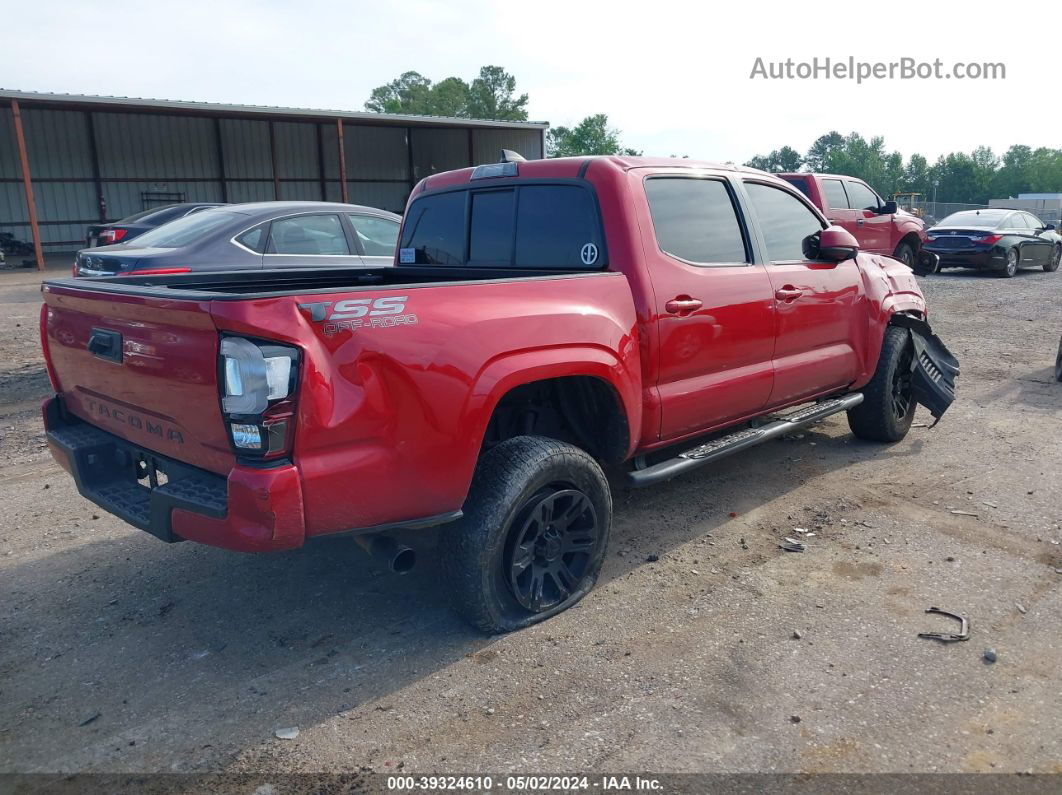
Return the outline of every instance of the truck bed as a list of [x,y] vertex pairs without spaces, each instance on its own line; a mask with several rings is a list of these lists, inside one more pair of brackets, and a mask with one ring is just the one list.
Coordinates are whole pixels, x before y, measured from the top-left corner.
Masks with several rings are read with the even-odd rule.
[[193,299],[228,300],[349,291],[355,289],[438,286],[444,284],[457,285],[488,281],[499,282],[595,276],[600,271],[574,270],[562,271],[535,269],[449,267],[439,266],[390,266],[379,268],[276,269],[272,270],[143,276],[48,280],[45,285],[121,294]]

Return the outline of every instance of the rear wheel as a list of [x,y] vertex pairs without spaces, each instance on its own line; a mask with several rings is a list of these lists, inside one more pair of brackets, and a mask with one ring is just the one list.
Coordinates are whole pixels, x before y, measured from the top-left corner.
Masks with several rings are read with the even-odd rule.
[[444,536],[444,566],[455,609],[470,622],[485,632],[505,632],[529,626],[567,609],[592,589],[603,561],[611,523],[612,503],[607,481],[597,462],[585,452],[569,444],[541,437],[523,436],[507,440],[482,455],[464,510],[466,515]]
[[848,412],[848,422],[853,433],[859,438],[876,441],[895,442],[904,439],[912,424],[916,405],[912,395],[911,376],[914,351],[907,329],[890,325],[886,330],[878,363],[874,376],[863,390],[864,398],[863,402]]
[[1044,272],[1056,272],[1062,259],[1062,245],[1056,245],[1050,258],[1043,266]]
[[1019,267],[1020,259],[1020,253],[1018,248],[1014,247],[1007,251],[1005,267],[1000,273],[1000,277],[1011,278],[1016,275]]

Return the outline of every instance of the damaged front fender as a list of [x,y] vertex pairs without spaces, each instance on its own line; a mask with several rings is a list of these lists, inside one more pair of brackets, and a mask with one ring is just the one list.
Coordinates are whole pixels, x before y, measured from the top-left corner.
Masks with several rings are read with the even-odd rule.
[[935,419],[934,426],[954,401],[956,392],[955,380],[959,374],[959,362],[924,320],[910,315],[895,315],[890,321],[892,325],[903,327],[908,330],[914,350],[912,361],[912,395],[917,402],[927,408]]

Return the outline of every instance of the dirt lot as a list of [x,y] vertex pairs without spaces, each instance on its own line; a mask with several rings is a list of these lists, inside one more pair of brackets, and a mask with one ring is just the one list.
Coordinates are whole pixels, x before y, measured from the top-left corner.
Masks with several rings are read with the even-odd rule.
[[[165,545],[86,503],[44,450],[36,406],[49,389],[37,343],[38,290],[31,274],[0,275],[0,736],[0,771],[345,771],[409,772],[736,771],[1062,771],[1062,388],[1050,374],[1062,324],[1062,275],[1028,271],[1009,281],[955,272],[924,279],[935,327],[963,363],[959,400],[938,428],[915,427],[905,442],[889,447],[854,441],[841,417],[796,438],[769,444],[655,489],[633,492],[617,486],[613,546],[597,590],[575,609],[533,630],[486,638],[468,629],[445,608],[446,587],[429,558],[405,579],[377,572],[348,539],[324,542],[293,554],[253,557],[189,544]],[[915,637],[919,631],[952,627],[922,610],[934,604],[970,617],[973,639],[948,646]],[[814,531],[805,554],[785,553],[777,545],[796,526]],[[279,727],[300,727],[294,740],[275,739]],[[999,657],[993,665],[981,657],[991,647]]]

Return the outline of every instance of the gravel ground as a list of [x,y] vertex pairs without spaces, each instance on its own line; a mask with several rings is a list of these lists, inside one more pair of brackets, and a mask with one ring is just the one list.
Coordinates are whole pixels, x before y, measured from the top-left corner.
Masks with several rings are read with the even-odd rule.
[[[165,545],[83,501],[43,448],[37,407],[48,388],[37,340],[38,291],[32,274],[0,275],[0,506],[0,771],[361,771],[417,773],[778,771],[1011,771],[1062,772],[1062,444],[1062,388],[1050,373],[1062,326],[1062,275],[1028,271],[1009,281],[954,271],[923,279],[935,328],[963,362],[959,399],[939,427],[926,428],[924,411],[906,441],[889,447],[859,442],[836,417],[797,438],[771,443],[648,491],[617,488],[613,544],[597,589],[576,608],[533,629],[494,639],[473,633],[445,608],[445,586],[428,555],[404,578],[376,572],[349,540],[332,540],[290,554],[250,556],[189,544]],[[918,631],[953,628],[946,619],[923,614],[932,605],[962,613],[972,621],[972,639],[949,645],[917,638]],[[785,553],[777,544],[797,526],[814,532],[806,553]],[[274,737],[283,727],[299,727],[295,740]]]

